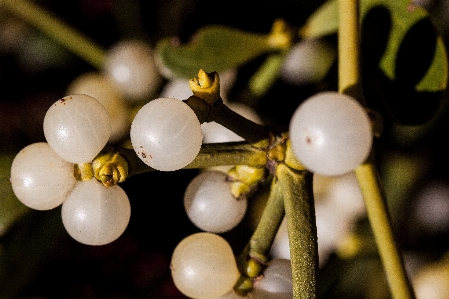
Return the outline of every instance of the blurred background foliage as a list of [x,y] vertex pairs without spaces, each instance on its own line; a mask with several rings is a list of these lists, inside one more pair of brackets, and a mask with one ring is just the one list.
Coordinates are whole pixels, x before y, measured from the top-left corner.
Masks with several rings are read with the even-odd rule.
[[[16,153],[29,144],[45,140],[42,127],[45,112],[52,103],[64,96],[69,84],[80,74],[96,70],[90,64],[73,54],[45,35],[4,10],[0,7],[0,176],[0,299],[63,298],[185,298],[173,285],[170,274],[169,263],[173,249],[182,238],[198,230],[186,217],[182,203],[185,187],[199,171],[185,170],[167,173],[155,172],[132,177],[122,184],[130,199],[132,207],[130,224],[124,234],[112,244],[96,247],[79,244],[68,236],[62,225],[59,208],[49,211],[33,211],[25,207],[14,197],[9,182],[10,165]],[[394,231],[410,277],[426,277],[424,271],[445,277],[447,286],[449,264],[446,257],[449,251],[449,190],[447,129],[449,125],[446,89],[418,94],[399,82],[394,83],[378,69],[378,63],[389,27],[388,11],[381,7],[367,15],[362,27],[362,47],[365,95],[370,106],[384,115],[384,133],[377,139],[376,148],[381,177],[390,209]],[[219,24],[258,34],[268,34],[275,19],[281,18],[295,28],[300,28],[324,2],[315,0],[247,1],[243,6],[241,1],[166,0],[162,1],[116,0],[34,0],[37,4],[96,42],[101,48],[108,49],[120,40],[132,38],[144,39],[154,47],[161,39],[175,36],[185,44],[204,25]],[[361,216],[348,235],[341,239],[320,268],[320,298],[389,298],[389,292],[367,218]],[[302,100],[320,90],[337,90],[337,64],[333,64],[325,77],[316,82],[298,85],[281,79],[275,80],[266,92],[257,97],[249,93],[247,82],[265,61],[265,54],[237,67],[237,78],[227,96],[229,103],[243,103],[258,112],[264,123],[275,128],[285,129],[294,110]],[[418,26],[407,45],[411,49],[401,62],[396,78],[403,78],[411,67],[419,67],[426,56],[422,49],[422,38],[428,36],[430,22],[426,20]],[[260,201],[255,197],[246,220],[230,232],[223,234],[230,242],[236,252],[240,252],[250,236],[260,208]],[[448,5],[443,0],[424,3],[438,31],[431,33],[440,35],[445,45],[449,37],[443,10]],[[337,42],[336,33],[330,33],[323,38],[335,47]]]

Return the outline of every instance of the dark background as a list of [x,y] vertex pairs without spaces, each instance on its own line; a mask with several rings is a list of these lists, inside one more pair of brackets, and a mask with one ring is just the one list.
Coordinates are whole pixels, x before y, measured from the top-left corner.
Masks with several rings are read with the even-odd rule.
[[[59,208],[49,211],[29,211],[0,237],[0,299],[63,298],[152,298],[156,299],[185,298],[172,284],[169,267],[171,252],[182,238],[199,230],[187,220],[182,203],[183,193],[190,180],[197,174],[197,170],[183,170],[169,173],[155,172],[132,177],[121,185],[129,196],[132,208],[130,223],[126,231],[117,241],[105,246],[93,247],[80,244],[69,237],[62,226]],[[275,18],[283,18],[294,26],[301,26],[305,20],[323,1],[224,1],[164,0],[160,1],[90,0],[70,0],[62,1],[40,0],[35,2],[106,49],[121,39],[142,38],[154,46],[161,37],[176,36],[185,42],[198,29],[207,24],[223,24],[257,33],[268,33]],[[42,33],[29,28],[28,39],[19,41],[12,45],[0,42],[0,151],[5,154],[13,154],[32,142],[45,141],[42,128],[43,117],[49,106],[64,95],[65,90],[74,78],[82,73],[95,70],[92,66],[54,42]],[[416,228],[410,213],[414,192],[426,182],[436,178],[447,180],[447,118],[443,118],[429,134],[413,139],[400,138],[392,130],[394,121],[386,114],[386,131],[377,141],[380,170],[386,165],[384,158],[393,153],[425,160],[425,175],[419,184],[410,189],[405,200],[397,204],[393,218],[400,248],[424,257],[426,261],[438,260],[448,249],[449,228],[437,234],[428,234]],[[344,260],[334,255],[320,274],[322,298],[366,298],[377,292],[379,298],[389,298],[376,250],[369,250],[353,260]],[[336,65],[319,85],[297,87],[279,81],[254,107],[272,126],[286,127],[292,113],[301,100],[319,90],[336,88]],[[224,235],[237,253],[241,250],[251,235],[250,219],[246,219],[237,228]],[[239,101],[246,81],[263,60],[263,56],[241,67],[231,100]],[[371,277],[377,277],[379,282],[372,293],[359,281],[367,281]],[[0,7],[0,33],[11,17]],[[361,219],[359,228],[367,238],[371,237],[367,219]],[[407,115],[428,106],[409,107],[405,102],[401,111]],[[439,96],[445,104],[447,95]],[[375,92],[374,84],[366,87]],[[331,36],[329,41],[336,42],[335,36]],[[444,107],[438,100],[437,107]]]

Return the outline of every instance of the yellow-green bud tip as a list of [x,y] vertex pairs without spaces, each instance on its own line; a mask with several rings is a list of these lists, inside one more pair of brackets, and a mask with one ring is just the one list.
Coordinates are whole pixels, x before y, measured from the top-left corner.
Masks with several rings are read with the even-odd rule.
[[193,78],[189,80],[189,85],[194,95],[199,98],[203,100],[210,105],[212,105],[217,102],[220,98],[220,90],[219,77],[217,72],[207,73],[204,70],[200,69],[197,77]]
[[271,31],[268,38],[268,42],[270,46],[277,49],[288,50],[292,45],[293,33],[288,27],[285,21],[281,19],[276,19],[273,24],[272,27]]
[[109,187],[117,184],[123,182],[127,178],[128,174],[128,164],[126,160],[121,156],[117,153],[111,152],[101,153],[95,158],[92,164],[94,171],[95,178],[103,184],[104,186]]

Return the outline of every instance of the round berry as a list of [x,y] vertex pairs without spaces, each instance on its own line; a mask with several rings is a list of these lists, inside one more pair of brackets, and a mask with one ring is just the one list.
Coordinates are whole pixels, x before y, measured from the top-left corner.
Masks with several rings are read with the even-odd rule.
[[121,140],[128,136],[131,123],[130,110],[122,95],[111,80],[110,80],[102,74],[94,72],[88,72],[80,75],[73,80],[67,90],[67,94],[84,94],[92,97],[98,100],[105,108],[111,120],[111,134],[109,142],[113,143]]
[[119,186],[105,187],[94,178],[86,182],[78,182],[73,190],[62,206],[62,220],[65,228],[69,235],[79,242],[88,245],[104,245],[112,242],[119,238],[125,230],[129,222],[131,210],[129,199],[124,190]]
[[45,138],[52,149],[62,158],[72,163],[78,164],[91,162],[107,143],[109,139],[111,131],[110,119],[108,113],[102,104],[97,100],[90,96],[79,94],[67,96],[55,102],[47,111],[44,120],[43,126]]
[[263,270],[263,275],[260,280],[256,280],[254,284],[254,288],[252,294],[252,299],[288,299],[293,298],[292,273],[291,264],[291,259],[272,259],[267,263],[267,267]]
[[153,50],[150,45],[143,41],[139,40],[123,40],[116,44],[108,51],[104,65],[104,72],[118,87],[128,101],[140,101],[153,94],[160,85],[162,78],[155,63],[154,58]]
[[16,155],[11,166],[11,175],[10,179],[14,193],[23,204],[33,209],[40,210],[47,210],[55,208],[64,202],[68,195],[75,185],[76,181],[74,174],[73,164],[63,159],[54,152],[46,142],[38,142],[27,146]]
[[219,297],[230,291],[239,277],[239,273],[232,249],[228,242],[222,237],[218,235],[206,232],[200,232],[189,236],[183,239],[176,247],[173,253],[171,263],[171,271],[173,280],[176,286],[182,293],[191,298],[204,299]]
[[315,173],[325,175],[341,175],[354,169],[366,159],[371,149],[372,143],[372,132],[371,123],[365,109],[353,98],[347,95],[331,91],[319,93],[305,100],[296,110],[291,119],[289,128],[292,147],[297,158],[306,168]]
[[219,171],[204,171],[194,178],[187,187],[184,196],[184,206],[189,219],[199,228],[205,231],[216,233],[222,233],[231,230],[240,223],[244,216],[247,209],[247,201],[245,198],[241,199],[236,199],[231,192],[231,182],[227,181],[227,175]]
[[174,171],[182,168],[192,162],[199,152],[202,144],[202,132],[199,120],[191,108],[182,101],[172,98],[158,98],[144,105],[137,113],[132,123],[131,127],[130,136],[132,145],[136,153],[144,163],[158,170],[165,171]]
[[280,78],[291,84],[300,85],[312,84],[321,80],[326,76],[335,60],[337,55],[336,50],[327,43],[320,39],[303,39],[292,47],[285,59],[280,71]]

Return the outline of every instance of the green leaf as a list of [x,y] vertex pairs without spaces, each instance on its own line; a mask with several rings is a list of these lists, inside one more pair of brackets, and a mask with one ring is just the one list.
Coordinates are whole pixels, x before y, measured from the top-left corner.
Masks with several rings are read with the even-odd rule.
[[306,21],[306,22],[300,30],[300,36],[307,38],[321,37],[332,34],[336,33],[338,29],[338,2],[335,0],[329,0],[325,2],[315,11],[310,16]]
[[170,75],[174,77],[192,78],[196,76],[201,68],[208,73],[214,71],[219,72],[238,67],[263,54],[279,50],[269,44],[268,39],[269,35],[255,34],[224,26],[218,25],[210,25],[200,29],[195,35],[191,41],[186,44],[181,45],[177,45],[173,38],[165,38],[160,40],[156,46],[156,55]]
[[[369,11],[375,7],[381,6],[387,8],[390,13],[391,21],[391,27],[386,48],[379,63],[380,68],[390,80],[395,80],[397,75],[397,64],[399,57],[400,49],[410,29],[423,19],[428,19],[428,14],[424,9],[412,5],[409,0],[362,0],[360,3],[360,9],[361,23]],[[433,58],[426,71],[414,86],[416,91],[434,92],[444,90],[447,85],[448,70],[446,49],[441,37],[437,36],[435,43],[435,49]],[[334,0],[330,0],[321,6],[318,10],[313,13],[304,25],[300,32],[303,37],[318,37],[335,33],[338,31],[338,1]],[[409,68],[413,68],[415,61],[409,61]],[[422,57],[415,57],[416,61]]]
[[0,212],[0,237],[6,233],[11,226],[30,210],[18,200],[14,194],[9,178],[10,178],[10,171],[12,163],[14,156],[13,154],[0,154]]
[[428,90],[429,91],[435,91],[444,90],[447,86],[448,71],[447,54],[445,46],[442,38],[439,35],[437,38],[437,43],[436,52],[430,68],[428,70],[424,78],[415,86],[418,91]]

